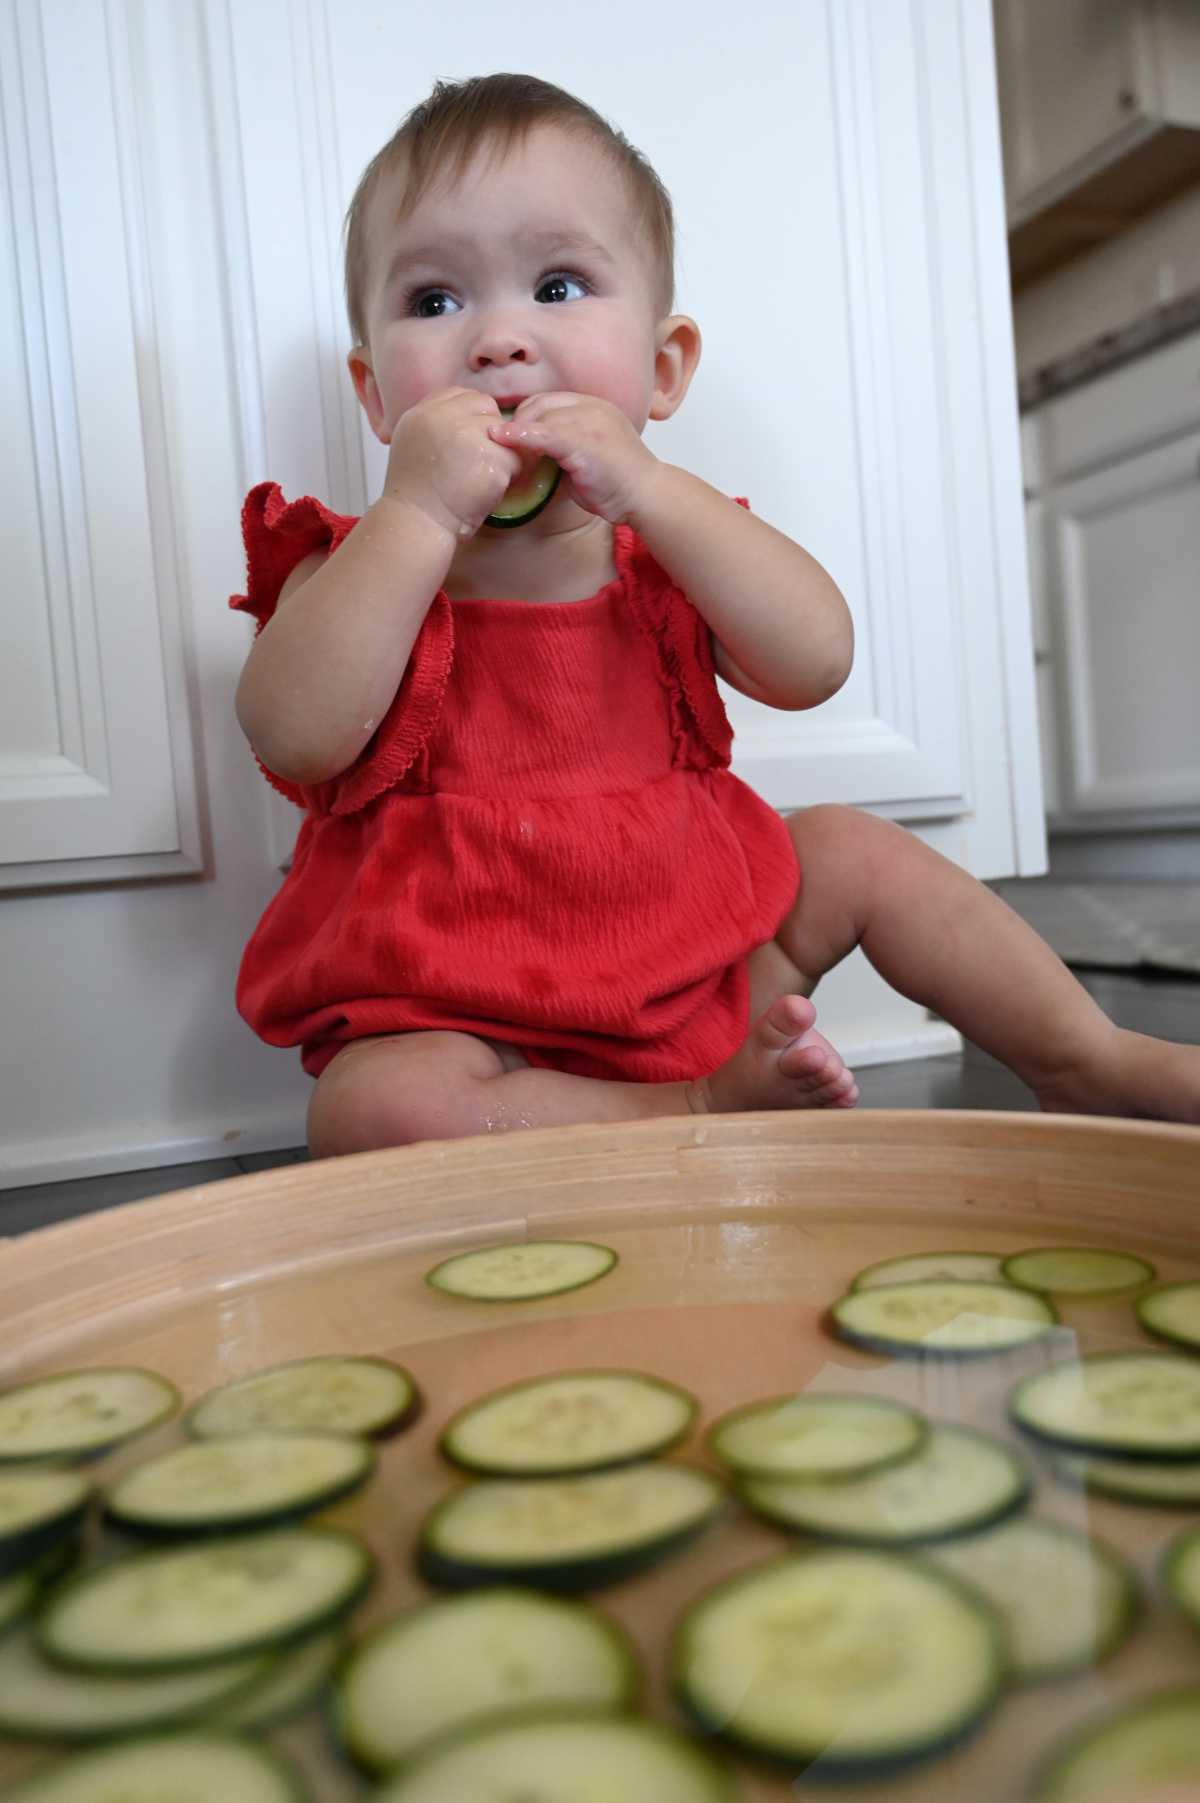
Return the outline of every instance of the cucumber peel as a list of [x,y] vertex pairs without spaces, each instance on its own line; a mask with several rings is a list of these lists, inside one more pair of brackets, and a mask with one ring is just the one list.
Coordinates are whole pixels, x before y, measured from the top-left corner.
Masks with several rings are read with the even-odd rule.
[[[562,473],[559,465],[550,458],[542,456],[528,473],[521,472],[509,486],[495,510],[486,517],[485,524],[497,528],[511,528],[529,523],[547,506],[557,490]],[[502,408],[502,418],[511,419],[516,409]]]

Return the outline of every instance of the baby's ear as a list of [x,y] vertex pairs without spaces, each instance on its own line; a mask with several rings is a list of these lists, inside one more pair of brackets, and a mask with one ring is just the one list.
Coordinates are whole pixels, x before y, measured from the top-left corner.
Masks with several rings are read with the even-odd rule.
[[356,346],[348,353],[347,362],[357,397],[367,416],[372,432],[381,443],[389,444],[392,436],[391,427],[387,424],[384,406],[372,367],[369,350],[362,346]]
[[655,385],[649,416],[653,421],[670,418],[683,401],[699,361],[701,350],[701,337],[699,327],[693,319],[684,315],[671,315],[662,320],[656,330]]

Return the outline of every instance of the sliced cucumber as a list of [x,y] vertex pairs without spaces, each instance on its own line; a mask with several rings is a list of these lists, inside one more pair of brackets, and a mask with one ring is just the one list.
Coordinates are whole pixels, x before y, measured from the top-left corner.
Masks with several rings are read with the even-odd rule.
[[74,1471],[42,1470],[0,1470],[0,1575],[33,1563],[57,1543],[73,1535],[83,1519],[91,1493],[91,1485]]
[[211,1725],[231,1729],[262,1730],[271,1727],[308,1707],[328,1684],[343,1655],[346,1643],[343,1629],[337,1628],[315,1635],[269,1660],[265,1675],[232,1698],[206,1713]]
[[1137,1586],[1130,1568],[1116,1552],[1091,1536],[1050,1521],[1027,1519],[1008,1522],[981,1534],[930,1550],[930,1557],[942,1568],[979,1590],[1001,1619],[1008,1650],[1010,1678],[1019,1683],[1033,1682],[1089,1668],[1116,1652],[1132,1631],[1137,1615]]
[[283,1645],[317,1631],[342,1615],[364,1594],[373,1575],[373,1559],[361,1541],[338,1529],[301,1526],[240,1538],[133,1554],[66,1581],[49,1598],[37,1622],[39,1644],[48,1657],[82,1669],[126,1673],[178,1670]]
[[957,1279],[884,1285],[850,1293],[835,1304],[832,1313],[838,1336],[865,1349],[888,1354],[958,1356],[1002,1352],[1053,1335],[1058,1318],[1051,1304],[1040,1296],[1004,1283],[982,1283]]
[[735,1803],[731,1778],[709,1755],[684,1736],[657,1722],[557,1710],[550,1713],[532,1713],[486,1724],[433,1748],[373,1793],[372,1803],[536,1803],[666,1803]]
[[353,1759],[370,1771],[382,1772],[411,1756],[438,1735],[461,1731],[485,1715],[525,1708],[577,1705],[616,1711],[632,1707],[640,1677],[638,1661],[629,1642],[615,1624],[585,1604],[512,1588],[496,1588],[438,1600],[385,1622],[357,1646],[344,1667],[338,1683],[337,1720],[340,1737]]
[[1006,1659],[998,1622],[982,1599],[924,1561],[878,1552],[831,1548],[789,1556],[727,1579],[690,1606],[677,1628],[671,1655],[673,1678],[684,1704],[701,1725],[749,1751],[803,1767],[817,1764],[816,1777],[849,1776],[926,1757],[958,1741],[977,1725],[998,1697]]
[[1103,1715],[1061,1741],[1042,1768],[1034,1789],[1034,1803],[1107,1803],[1132,1803],[1134,1797],[1153,1803],[1161,1788],[1173,1797],[1200,1794],[1200,1685],[1154,1693]]
[[1142,1505],[1170,1508],[1192,1508],[1200,1505],[1200,1462],[1170,1462],[1158,1460],[1060,1456],[1054,1462],[1055,1473],[1062,1481],[1083,1487],[1097,1494]]
[[1154,1289],[1134,1303],[1135,1312],[1143,1328],[1157,1338],[1191,1349],[1200,1349],[1200,1281],[1168,1283]]
[[618,1261],[616,1252],[602,1245],[579,1241],[539,1240],[472,1250],[444,1260],[428,1273],[426,1281],[434,1288],[453,1296],[488,1302],[516,1302],[562,1293],[588,1285],[608,1273]]
[[43,1769],[5,1793],[7,1803],[303,1803],[308,1794],[294,1774],[269,1749],[234,1735],[210,1732],[160,1734],[76,1753]]
[[713,1455],[741,1476],[804,1480],[840,1479],[861,1476],[908,1459],[922,1446],[929,1429],[917,1411],[888,1399],[851,1394],[801,1394],[749,1405],[720,1418],[708,1434]]
[[1187,1616],[1193,1627],[1200,1633],[1200,1528],[1193,1527],[1176,1536],[1166,1549],[1163,1567],[1165,1588],[1178,1608]]
[[30,1632],[20,1631],[0,1641],[0,1732],[24,1738],[69,1742],[101,1739],[183,1723],[200,1715],[266,1675],[274,1660],[268,1655],[215,1663],[196,1671],[135,1677],[70,1671],[45,1659]]
[[687,1435],[698,1411],[694,1397],[659,1379],[631,1372],[596,1370],[562,1373],[505,1387],[462,1409],[447,1425],[438,1444],[446,1457],[466,1470],[498,1476],[560,1475],[607,1468],[645,1458],[677,1444]]
[[1169,1353],[1135,1352],[1091,1355],[1054,1366],[1019,1383],[1010,1400],[1010,1415],[1027,1433],[1069,1450],[1116,1454],[1131,1459],[1200,1460],[1200,1363]]
[[189,1411],[184,1424],[194,1437],[205,1439],[259,1431],[300,1431],[337,1433],[354,1436],[375,1436],[404,1425],[415,1413],[419,1400],[414,1380],[404,1368],[383,1359],[366,1356],[323,1355],[290,1361],[248,1375],[209,1393]]
[[1081,1296],[1094,1296],[1132,1288],[1154,1279],[1154,1267],[1136,1255],[1096,1248],[1062,1247],[1044,1247],[1022,1251],[1004,1259],[1003,1275],[1008,1282],[1032,1291]]
[[920,1281],[958,1281],[1001,1282],[1002,1255],[983,1252],[950,1251],[899,1256],[870,1265],[858,1273],[851,1283],[851,1292],[897,1283]]
[[109,1367],[59,1373],[27,1382],[0,1394],[0,1462],[83,1458],[107,1449],[144,1432],[173,1415],[181,1401],[176,1387],[152,1371],[128,1367]]
[[295,1433],[253,1433],[180,1447],[126,1473],[105,1492],[105,1515],[120,1527],[143,1534],[184,1535],[241,1531],[293,1520],[327,1506],[363,1485],[374,1469],[374,1454],[368,1443],[344,1436]]
[[[543,510],[556,492],[562,474],[560,466],[548,457],[541,457],[527,473],[523,472],[512,482],[494,511],[485,518],[488,526],[503,528],[515,527],[529,522]],[[506,419],[513,418],[516,408],[501,408],[501,416]]]
[[975,1531],[1016,1511],[1029,1499],[1031,1476],[1009,1447],[972,1430],[948,1426],[934,1426],[920,1451],[901,1464],[857,1478],[819,1484],[753,1478],[740,1481],[738,1495],[758,1514],[793,1531],[861,1545],[897,1545],[931,1541]]
[[418,1549],[419,1568],[431,1583],[452,1588],[502,1580],[551,1590],[574,1591],[597,1588],[644,1569],[686,1544],[721,1512],[725,1499],[721,1485],[706,1473],[683,1466],[656,1463],[562,1480],[486,1480],[466,1486],[434,1507],[422,1526]]

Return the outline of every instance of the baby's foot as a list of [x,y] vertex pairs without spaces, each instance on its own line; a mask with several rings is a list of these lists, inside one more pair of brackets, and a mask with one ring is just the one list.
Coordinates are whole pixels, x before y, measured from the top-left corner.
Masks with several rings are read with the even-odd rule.
[[814,1027],[816,1012],[808,999],[790,994],[775,1002],[751,1029],[739,1050],[709,1078],[689,1087],[696,1107],[719,1113],[762,1109],[852,1107],[860,1092],[837,1050]]
[[1033,1086],[1043,1111],[1128,1116],[1200,1124],[1200,1046],[1165,1041],[1111,1026],[1089,1045],[1087,1056],[1075,1068]]

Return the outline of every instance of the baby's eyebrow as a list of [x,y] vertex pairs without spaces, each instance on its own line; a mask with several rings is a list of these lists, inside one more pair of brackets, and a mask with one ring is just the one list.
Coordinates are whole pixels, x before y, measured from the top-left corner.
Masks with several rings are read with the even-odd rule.
[[[585,255],[612,266],[615,260],[609,250],[595,238],[572,227],[548,226],[517,233],[515,241],[526,254],[548,258],[558,254]],[[411,268],[442,269],[452,260],[468,252],[472,247],[471,239],[451,233],[428,242],[399,247],[391,260],[384,279],[385,287],[390,287],[402,270]]]

